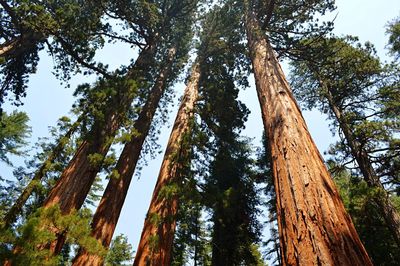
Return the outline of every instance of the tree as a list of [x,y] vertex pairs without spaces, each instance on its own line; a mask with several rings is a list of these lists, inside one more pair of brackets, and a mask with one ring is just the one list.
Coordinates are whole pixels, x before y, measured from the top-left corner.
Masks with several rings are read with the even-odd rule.
[[[37,245],[41,241],[48,241],[52,239],[46,237],[49,235],[48,228],[55,227],[62,229],[69,230],[69,238],[62,253],[63,260],[68,260],[69,256],[68,248],[72,245],[77,238],[82,239],[86,237],[75,230],[73,226],[84,226],[91,219],[91,215],[85,207],[78,215],[73,214],[66,217],[60,217],[58,212],[54,208],[44,211],[39,210],[49,191],[70,159],[79,139],[72,135],[64,139],[66,131],[67,133],[75,123],[71,124],[69,118],[63,117],[59,121],[57,127],[51,127],[50,132],[56,143],[51,143],[48,138],[41,139],[36,145],[38,150],[31,160],[27,161],[25,167],[18,167],[13,173],[18,182],[12,182],[5,187],[1,187],[0,197],[2,209],[5,213],[0,223],[0,241],[2,245],[0,252],[1,259],[13,259],[13,263],[22,263],[21,260],[26,260],[39,261],[45,258],[46,251],[42,252],[37,250]],[[101,183],[97,177],[95,183],[92,187],[86,200],[84,206],[92,204],[96,199],[98,190],[102,190]],[[54,151],[59,154],[49,161],[49,156],[55,155]],[[15,257],[10,250],[14,246],[14,252],[17,251]],[[40,179],[36,180],[31,179],[40,175]],[[59,259],[56,257],[49,259],[51,261]],[[40,174],[37,170],[41,170]],[[55,148],[60,149],[56,151]]]
[[186,157],[186,151],[185,140],[188,136],[191,117],[192,119],[194,105],[197,99],[198,82],[200,77],[200,68],[198,60],[192,68],[191,75],[187,84],[185,92],[169,139],[157,182],[153,194],[147,216],[144,225],[138,249],[135,258],[134,265],[150,264],[151,265],[161,265],[170,263],[172,244],[175,228],[175,221],[174,217],[177,210],[177,202],[176,187],[180,179],[180,171],[182,171],[183,163]]
[[39,59],[39,52],[47,46],[49,52],[53,57],[56,64],[55,68],[58,76],[64,79],[68,79],[72,72],[80,71],[82,67],[88,71],[108,76],[105,66],[95,63],[93,59],[96,50],[104,44],[105,34],[110,30],[110,26],[102,22],[104,11],[95,1],[82,1],[76,0],[58,1],[21,1],[1,0],[0,5],[1,27],[0,34],[0,67],[1,71],[0,80],[1,84],[0,103],[1,105],[10,90],[15,95],[15,104],[21,104],[20,98],[25,96],[26,85],[29,75],[35,73]]
[[183,98],[181,102],[167,146],[156,185],[153,194],[148,211],[134,263],[134,265],[150,264],[151,265],[166,265],[170,263],[171,257],[172,246],[176,224],[176,219],[179,195],[178,190],[187,170],[188,165],[190,165],[190,153],[191,133],[195,106],[198,96],[198,91],[203,74],[202,69],[207,60],[212,61],[211,57],[222,52],[221,47],[225,49],[229,42],[225,42],[223,37],[226,24],[218,20],[220,12],[212,12],[206,16],[202,25],[202,31],[199,36],[200,42],[197,51],[197,57],[192,67]]
[[29,119],[26,113],[14,111],[10,114],[2,113],[0,123],[0,160],[10,165],[11,165],[11,160],[7,157],[10,155],[15,155],[20,156],[25,153],[20,149],[26,144],[26,139],[30,134],[30,129],[27,124]]
[[[158,77],[154,84],[146,102],[139,114],[137,119],[133,126],[129,139],[126,143],[111,177],[102,199],[96,212],[92,224],[94,237],[99,240],[106,249],[109,245],[117,223],[127,192],[145,140],[149,133],[152,121],[162,96],[168,85],[174,81],[180,71],[182,66],[182,62],[187,55],[188,43],[188,36],[191,36],[191,28],[186,26],[191,23],[192,17],[197,7],[196,2],[186,3],[180,2],[181,9],[179,13],[187,13],[183,16],[176,20],[174,27],[174,34],[170,37],[172,41],[170,41],[173,46],[169,48],[163,63],[160,64],[160,72]],[[96,254],[89,254],[81,249],[74,261],[74,265],[84,265],[90,262],[93,265],[101,264],[101,258]],[[170,73],[174,70],[173,74]]]
[[389,24],[387,28],[387,32],[389,35],[389,39],[388,46],[391,53],[398,59],[400,58],[400,18],[396,18],[390,23]]
[[75,123],[73,123],[65,134],[59,138],[58,143],[52,148],[50,153],[46,159],[37,170],[31,180],[21,193],[14,203],[4,216],[4,222],[3,226],[6,228],[10,226],[14,222],[18,215],[21,211],[23,206],[31,195],[32,193],[39,185],[46,173],[57,158],[59,158],[64,150],[66,145],[79,126],[82,119],[80,116]]
[[[338,187],[346,208],[352,217],[360,237],[363,242],[375,265],[396,265],[399,259],[399,253],[397,245],[392,236],[390,231],[385,224],[385,221],[382,217],[380,208],[374,199],[376,197],[374,189],[369,187],[362,177],[356,175],[343,168],[338,169],[338,166],[330,164],[330,168],[335,170],[333,176]],[[400,198],[393,195],[392,199],[399,211],[400,208]]]
[[198,182],[194,177],[194,173],[188,170],[183,183],[178,192],[180,196],[178,201],[180,202],[176,217],[177,223],[176,230],[173,242],[171,265],[176,266],[186,265],[188,263],[192,261],[195,265],[202,265],[207,266],[211,265],[211,247],[209,239],[210,235],[207,225],[202,217],[204,209],[204,196],[198,188]]
[[260,226],[257,219],[259,212],[257,208],[259,201],[255,184],[254,163],[251,159],[251,151],[248,141],[240,139],[240,132],[243,128],[249,111],[242,102],[238,100],[239,89],[247,84],[248,69],[242,65],[246,52],[245,45],[240,42],[240,15],[231,10],[229,5],[213,8],[210,14],[218,18],[218,26],[214,26],[214,31],[218,33],[219,39],[225,41],[212,42],[214,52],[206,59],[202,71],[203,75],[200,80],[199,99],[196,112],[201,122],[200,130],[207,143],[204,156],[196,156],[206,158],[207,169],[198,173],[200,180],[204,180],[202,195],[204,199],[204,203],[211,216],[210,222],[212,258],[211,265],[256,265],[258,259],[254,255],[254,245],[257,245]]
[[132,245],[129,244],[128,241],[127,237],[121,234],[121,235],[116,236],[112,242],[110,248],[107,253],[107,255],[105,259],[105,264],[106,266],[123,265],[129,265],[123,263],[129,261],[132,259],[133,255],[132,249]]
[[[150,11],[160,16],[160,20],[156,23],[152,20],[144,22],[139,26],[146,30],[142,36],[148,43],[141,51],[135,62],[129,69],[118,74],[113,78],[99,81],[95,90],[97,99],[95,109],[91,111],[94,115],[92,128],[85,136],[75,155],[66,168],[58,181],[51,191],[43,206],[50,207],[58,204],[60,206],[62,213],[67,214],[74,209],[78,210],[82,205],[112,143],[117,131],[126,121],[127,116],[130,112],[132,103],[135,99],[140,100],[139,96],[148,94],[147,90],[152,78],[156,56],[160,45],[162,33],[168,29],[175,13],[171,14],[167,10],[178,8],[174,4],[160,14],[155,4],[148,5],[148,3],[144,2],[139,6],[135,7],[146,13]],[[54,232],[59,236],[59,240],[51,243],[48,247],[56,253],[59,252],[65,237],[63,232]],[[122,10],[117,10],[123,13],[131,10]],[[121,17],[126,14],[120,14]],[[129,21],[125,22],[130,25]]]
[[380,179],[381,175],[375,170],[373,160],[378,165],[378,161],[373,159],[378,152],[380,157],[385,157],[386,148],[398,154],[397,146],[385,143],[391,141],[389,135],[396,131],[397,125],[393,129],[389,120],[384,118],[385,109],[376,110],[373,103],[381,97],[376,87],[380,85],[384,74],[379,61],[375,56],[373,48],[368,42],[363,48],[360,44],[355,47],[351,38],[346,39],[328,38],[310,42],[312,49],[320,52],[314,57],[293,63],[295,76],[294,81],[294,87],[300,91],[301,98],[306,102],[310,108],[316,107],[329,114],[329,117],[335,121],[334,125],[340,130],[340,135],[349,151],[352,158],[357,164],[359,170],[370,188],[374,188],[376,192],[374,199],[396,242],[400,244],[400,217],[390,200],[390,195],[386,191]]
[[268,200],[266,203],[266,207],[268,211],[268,218],[267,223],[270,229],[270,238],[263,244],[266,248],[265,257],[270,261],[272,261],[273,265],[282,265],[282,261],[279,242],[280,241],[279,236],[277,221],[277,196],[275,192],[274,182],[271,170],[271,160],[269,156],[268,149],[268,142],[265,133],[263,133],[262,138],[262,142],[261,146],[257,150],[257,169],[259,177],[261,184],[265,185],[265,189],[264,191],[265,195]]
[[[166,67],[161,70],[159,78],[155,84],[149,97],[148,101],[139,115],[138,119],[134,125],[133,131],[134,133],[130,136],[131,140],[126,143],[115,168],[113,171],[106,189],[94,216],[92,224],[93,230],[92,235],[101,242],[103,246],[108,247],[115,229],[129,186],[132,177],[146,136],[150,128],[151,121],[163,91],[166,85],[166,81],[175,52],[172,51]],[[74,265],[85,265],[90,262],[91,265],[100,265],[102,258],[95,254],[89,254],[81,249],[74,261]]]
[[[269,32],[275,32],[276,23],[280,21],[290,25],[288,31],[303,32],[314,32],[315,28],[311,27],[307,30],[303,30],[316,12],[325,12],[332,8],[332,3],[328,1],[315,1],[308,6],[303,4],[286,6],[279,2],[270,1],[270,5],[264,6],[266,12],[258,12],[257,4],[262,6],[266,2],[250,1],[244,1],[245,25],[249,50],[256,82],[256,88],[262,112],[262,116],[270,154],[277,198],[277,208],[282,260],[284,265],[320,264],[335,265],[373,265],[370,260],[345,209],[339,194],[321,157],[308,131],[300,110],[296,102],[267,35],[262,26]],[[291,17],[290,24],[287,20]]]

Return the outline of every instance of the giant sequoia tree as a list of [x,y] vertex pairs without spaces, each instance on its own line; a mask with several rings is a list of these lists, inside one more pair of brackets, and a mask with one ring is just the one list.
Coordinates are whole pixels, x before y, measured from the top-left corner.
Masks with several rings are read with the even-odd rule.
[[[114,76],[99,81],[92,90],[95,100],[88,113],[92,115],[92,122],[89,126],[90,128],[82,138],[82,141],[75,154],[63,172],[44,203],[44,207],[48,208],[57,205],[60,209],[62,214],[68,214],[81,207],[97,174],[101,168],[105,157],[112,143],[116,132],[125,121],[130,111],[130,107],[134,99],[141,100],[136,97],[148,95],[147,89],[151,82],[154,71],[156,56],[162,40],[161,35],[170,28],[172,19],[176,16],[180,16],[182,11],[182,3],[173,2],[164,7],[165,2],[148,4],[144,2],[138,5],[120,2],[110,7],[110,11],[122,18],[128,15],[131,20],[125,22],[135,31],[136,27],[141,29],[138,37],[146,41],[146,45],[141,50],[137,59],[133,65],[126,70],[118,71]],[[65,238],[64,232],[60,232],[53,228],[54,233],[58,236],[58,240],[40,247],[47,247],[55,253],[60,252]],[[151,19],[145,18],[151,14]],[[157,9],[158,5],[163,8]],[[127,4],[130,8],[125,8]]]
[[[163,53],[165,54],[163,62],[161,63],[158,76],[148,96],[145,104],[142,108],[133,126],[129,140],[125,145],[102,198],[94,216],[92,224],[93,230],[93,236],[97,239],[107,248],[109,245],[114,231],[136,166],[145,140],[149,133],[152,121],[162,96],[168,85],[174,81],[182,66],[182,61],[186,58],[188,45],[191,34],[191,27],[186,26],[191,24],[193,14],[197,6],[196,2],[191,2],[185,3],[180,0],[181,12],[186,14],[174,19],[174,25],[168,45],[172,45],[172,48],[167,46]],[[97,265],[101,265],[101,257],[96,254],[90,255],[82,249],[74,261],[74,265],[87,265],[85,264]]]
[[[307,127],[277,59],[275,52],[271,45],[275,38],[287,36],[290,40],[290,35],[285,35],[285,28],[280,31],[280,26],[289,26],[286,30],[301,34],[302,28],[308,27],[302,23],[310,21],[316,12],[324,12],[332,8],[332,3],[328,1],[314,1],[309,5],[285,5],[285,1],[270,1],[267,6],[264,2],[254,1],[245,1],[244,6],[248,45],[253,67],[266,135],[268,140],[272,163],[272,169],[277,196],[277,209],[281,243],[282,260],[285,265],[313,264],[342,265],[371,265],[371,262],[359,238],[352,222],[343,205],[342,201],[319,152],[308,131]],[[313,32],[313,26],[309,26],[305,32]],[[290,16],[292,23],[288,22]]]
[[[199,87],[203,85],[203,80],[202,76],[206,76],[214,74],[208,71],[204,64],[209,64],[213,62],[215,58],[220,55],[224,58],[219,62],[231,71],[235,71],[231,64],[235,64],[234,51],[229,49],[231,39],[225,38],[230,30],[228,21],[220,19],[222,12],[218,7],[208,13],[202,24],[202,31],[200,34],[200,42],[197,52],[197,58],[193,64],[186,88],[169,140],[164,158],[145,222],[134,265],[141,265],[147,263],[154,265],[164,265],[170,263],[172,247],[172,243],[174,236],[179,195],[177,190],[182,182],[188,162],[190,149],[187,142],[190,142],[191,128],[195,104],[197,100]],[[224,57],[223,54],[227,51],[234,52]],[[233,46],[230,48],[234,49],[237,47]]]

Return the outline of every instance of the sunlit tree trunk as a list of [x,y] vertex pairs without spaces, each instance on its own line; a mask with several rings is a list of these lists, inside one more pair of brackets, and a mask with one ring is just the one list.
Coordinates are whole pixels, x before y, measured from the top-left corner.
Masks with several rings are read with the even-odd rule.
[[[92,236],[96,238],[105,248],[108,248],[111,242],[114,231],[129,188],[130,183],[136,167],[144,141],[150,129],[151,123],[162,95],[166,87],[167,80],[176,51],[173,47],[169,53],[166,64],[162,69],[149,95],[146,103],[141,111],[137,120],[134,125],[134,133],[131,137],[130,141],[126,143],[115,168],[119,175],[111,178],[104,193],[93,219],[92,226]],[[90,254],[85,250],[81,249],[74,260],[73,265],[92,265],[90,266],[102,265],[103,261],[102,257],[96,254]]]
[[193,111],[198,95],[198,91],[200,76],[200,67],[198,61],[192,68],[191,76],[188,83],[169,139],[164,157],[145,221],[139,245],[136,253],[134,266],[151,265],[157,266],[170,264],[172,247],[176,223],[176,215],[178,207],[178,197],[175,192],[170,195],[165,195],[166,187],[179,183],[179,172],[182,168],[182,162],[187,152],[187,148],[183,145],[184,139],[190,132],[190,121],[193,116]]
[[24,205],[34,190],[37,188],[45,174],[47,173],[48,169],[53,162],[60,156],[64,149],[66,143],[71,137],[75,132],[80,124],[84,116],[80,116],[77,120],[69,129],[58,141],[57,145],[53,148],[47,159],[44,161],[40,167],[35,173],[32,179],[20,195],[13,205],[4,216],[4,226],[5,228],[9,227],[12,223],[14,223],[17,217],[20,213]]
[[248,43],[264,125],[272,160],[272,167],[277,198],[277,212],[283,265],[372,265],[367,253],[360,240],[352,222],[344,207],[338,192],[320,154],[309,133],[304,120],[275,54],[252,11],[247,7],[246,14],[246,26]]
[[386,223],[386,224],[398,246],[400,247],[400,218],[399,214],[391,201],[387,192],[384,188],[370,161],[368,154],[357,141],[352,132],[349,126],[346,118],[337,106],[329,89],[325,87],[326,95],[325,95],[330,107],[334,114],[345,137],[347,143],[350,148],[352,154],[356,161],[363,176],[369,187],[378,189],[378,195],[372,200],[379,206],[379,210]]

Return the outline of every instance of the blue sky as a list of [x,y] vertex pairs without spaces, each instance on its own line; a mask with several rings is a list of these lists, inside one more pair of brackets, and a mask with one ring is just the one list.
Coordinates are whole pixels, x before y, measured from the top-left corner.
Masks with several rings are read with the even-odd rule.
[[[78,75],[71,80],[71,88],[65,88],[51,73],[53,61],[42,52],[37,74],[31,76],[28,91],[28,95],[24,100],[25,104],[17,109],[25,111],[29,114],[32,131],[31,141],[32,145],[36,142],[38,137],[48,136],[48,127],[54,125],[59,117],[67,115],[74,100],[72,96],[73,90],[78,84],[94,81],[94,78],[89,78]],[[338,6],[335,31],[336,35],[353,35],[358,36],[362,42],[369,41],[375,45],[379,56],[383,59],[388,60],[387,53],[385,47],[387,40],[385,33],[385,26],[387,22],[400,15],[400,1],[396,0],[336,0]],[[123,233],[127,235],[135,250],[139,239],[144,219],[159,170],[163,152],[154,160],[150,161],[148,165],[142,170],[140,179],[134,178],[128,195],[115,234]],[[258,145],[262,129],[262,122],[254,85],[240,93],[241,100],[245,102],[251,111],[244,135],[255,138],[255,144]],[[316,112],[306,112],[304,115],[311,133],[322,154],[334,140],[330,131],[325,117]],[[98,56],[104,62],[115,68],[122,64],[127,65],[135,54],[128,46],[120,44],[106,47]],[[162,146],[166,145],[171,128],[163,127],[159,142]],[[10,168],[0,163],[0,172],[3,177],[11,177]],[[177,103],[171,109],[170,120],[173,121],[176,113]],[[176,92],[179,97],[182,93],[184,86],[181,84],[176,87]],[[23,159],[15,158],[16,165],[23,164]],[[11,106],[6,106],[7,112],[16,108]],[[288,68],[284,66],[286,73]]]

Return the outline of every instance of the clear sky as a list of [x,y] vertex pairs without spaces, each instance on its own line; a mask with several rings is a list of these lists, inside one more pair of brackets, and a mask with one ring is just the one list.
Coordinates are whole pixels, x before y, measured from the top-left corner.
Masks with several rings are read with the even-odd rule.
[[[93,79],[76,75],[71,81],[71,89],[61,86],[51,73],[53,60],[43,53],[39,65],[37,74],[31,76],[28,91],[28,96],[24,99],[25,105],[18,108],[29,113],[32,130],[31,144],[34,145],[38,137],[48,136],[48,126],[54,125],[59,117],[67,115],[74,100],[72,96],[73,90],[78,84],[95,81]],[[370,41],[375,45],[381,58],[388,59],[385,47],[387,40],[385,33],[385,26],[387,22],[400,15],[400,0],[337,0],[338,5],[335,33],[339,35],[352,35],[359,36],[361,41]],[[150,161],[148,165],[142,170],[140,179],[134,178],[128,195],[115,234],[123,233],[128,236],[129,240],[136,250],[146,213],[161,163],[163,152],[154,160]],[[254,86],[252,86],[240,94],[241,100],[245,102],[251,111],[246,129],[242,134],[255,138],[255,144],[258,145],[263,126],[262,125],[260,112]],[[304,116],[314,139],[322,154],[334,140],[330,131],[325,117],[316,112],[304,112]],[[127,65],[136,54],[125,45],[109,45],[99,54],[99,58],[114,68],[122,64]],[[163,146],[165,146],[171,129],[164,127],[159,142]],[[10,177],[11,173],[9,168],[3,164],[0,164],[0,174],[4,177]],[[177,103],[175,103],[170,116],[172,122],[176,113]],[[177,95],[181,95],[183,91],[183,85],[176,87]],[[15,158],[16,166],[23,163],[23,159]],[[11,106],[6,106],[7,112],[16,108]]]

